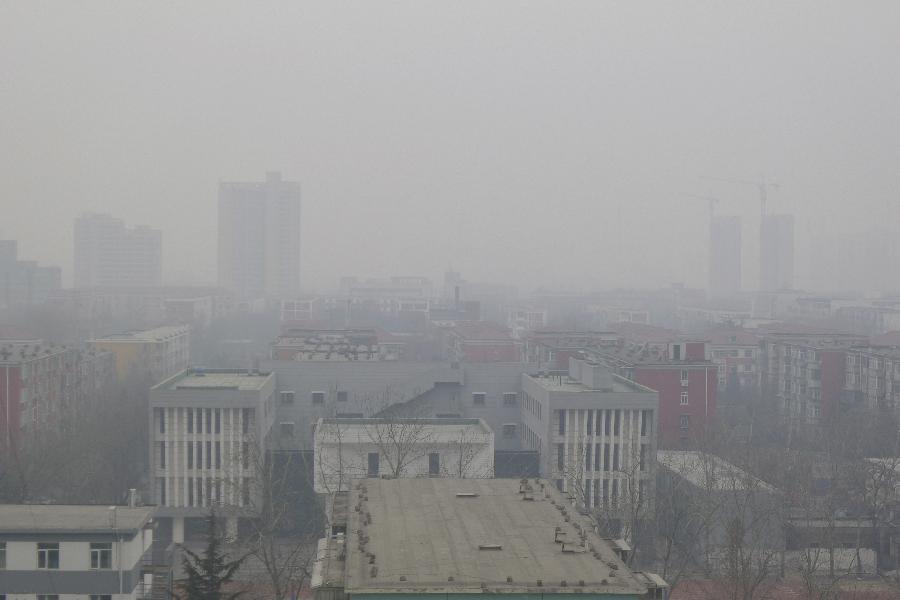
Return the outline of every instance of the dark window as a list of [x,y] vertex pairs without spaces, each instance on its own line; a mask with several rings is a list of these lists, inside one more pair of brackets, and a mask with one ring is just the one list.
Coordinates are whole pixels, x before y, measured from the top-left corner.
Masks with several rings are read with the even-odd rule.
[[591,471],[591,462],[593,454],[593,449],[592,444],[588,444],[586,448],[585,457],[585,471]]
[[587,422],[586,429],[588,434],[590,434],[593,430],[593,417],[594,411],[592,410],[588,410],[587,413]]
[[207,440],[206,445],[206,468],[211,470],[212,466],[212,442]]
[[610,444],[606,443],[603,450],[603,471],[610,471],[611,464],[610,449]]
[[611,411],[605,411],[604,430],[605,435],[610,435],[611,431],[611,427],[612,413]]
[[618,471],[620,467],[619,461],[620,453],[620,447],[617,445],[613,445],[613,464],[612,468],[614,471]]
[[642,411],[641,431],[641,435],[647,435],[652,432],[652,416],[653,412],[649,410]]
[[215,445],[215,468],[217,469],[221,468],[221,442],[216,440]]
[[515,437],[516,433],[516,424],[509,423],[507,424],[503,424],[502,429],[504,438],[511,438]]
[[59,543],[38,543],[37,549],[38,565],[38,569],[59,569]]
[[504,406],[516,406],[517,402],[517,393],[503,393],[503,400]]
[[563,481],[562,479],[558,479],[555,481],[556,485],[556,486],[559,491],[563,491]]
[[376,451],[375,453],[368,453],[368,464],[367,475],[370,477],[377,477],[379,473],[379,455]]
[[166,422],[165,424],[166,410],[163,408],[157,409],[159,421],[159,433],[164,434],[166,430]]
[[250,478],[243,478],[242,483],[242,503],[244,506],[248,506],[251,504],[250,491]]
[[641,444],[640,449],[640,471],[648,471],[648,466],[647,455],[649,446],[646,444]]
[[294,404],[295,396],[295,391],[281,391],[280,394],[281,405],[290,405]]
[[90,543],[90,569],[110,569],[112,561],[112,545],[109,541],[104,543]]
[[187,502],[188,506],[194,506],[194,478],[187,478],[187,484],[188,500]]
[[598,471],[601,470],[601,444],[595,444],[594,451],[595,456],[594,463],[594,471]]
[[[59,600],[59,595],[55,594],[40,594],[36,596],[37,600]],[[111,600],[111,596],[109,596],[110,600]]]
[[193,448],[193,442],[186,442],[187,469],[193,468],[194,457]]
[[617,410],[613,411],[614,421],[614,426],[613,435],[619,435],[620,431],[620,421],[621,411]]
[[193,409],[187,409],[187,433],[193,433],[194,425],[194,413]]
[[206,420],[206,434],[212,434],[212,409],[208,408],[207,407],[205,416]]
[[473,393],[472,396],[473,405],[480,406],[485,406],[486,393]]
[[673,359],[676,360],[680,360],[681,354],[681,346],[677,344],[673,346]]
[[429,453],[428,457],[429,459],[429,475],[435,476],[440,474],[440,457],[438,453]]
[[159,478],[158,481],[160,493],[160,505],[166,505],[166,478]]
[[242,464],[244,469],[249,469],[250,463],[250,447],[248,442],[242,442]]
[[203,409],[197,409],[197,433],[203,433],[203,421],[204,413]]
[[565,460],[564,451],[564,444],[557,444],[557,470],[561,472],[564,468],[564,458]]
[[112,595],[90,595],[90,600],[112,600]]
[[690,416],[688,415],[681,415],[680,418],[680,428],[684,430],[688,429],[690,425]]
[[558,432],[561,436],[566,433],[566,427],[565,410],[557,410],[558,420]]
[[248,434],[250,430],[251,425],[253,416],[253,410],[248,408],[242,408],[242,431],[244,434]]
[[312,404],[319,405],[324,404],[325,396],[325,392],[317,391],[313,391],[315,392],[311,392],[311,398]]
[[346,391],[338,391],[337,394],[337,401],[340,402],[346,402],[348,399],[348,392]]
[[6,569],[6,542],[0,542],[0,569]]
[[221,433],[221,409],[215,409],[215,433]]
[[165,470],[166,466],[166,442],[160,442],[159,444],[160,454],[159,452],[160,462],[159,467]]
[[292,438],[294,435],[294,422],[280,422],[280,435],[285,438]]
[[203,442],[196,442],[196,461],[197,469],[203,469]]

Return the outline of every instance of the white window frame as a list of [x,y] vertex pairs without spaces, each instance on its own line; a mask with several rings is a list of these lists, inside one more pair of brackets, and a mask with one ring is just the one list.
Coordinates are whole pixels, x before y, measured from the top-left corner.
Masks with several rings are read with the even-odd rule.
[[311,404],[316,405],[324,405],[325,403],[326,391],[312,391],[310,394],[310,398]]
[[[90,570],[106,570],[112,568],[112,542],[90,542]],[[103,566],[102,556],[108,553],[108,557],[107,566]],[[102,544],[104,547],[94,547]]]
[[[58,570],[60,561],[60,547],[59,543],[39,543],[37,546],[37,568],[41,570]],[[56,555],[56,566],[54,567],[49,566],[50,562],[50,556],[54,551]],[[56,546],[55,548],[41,548],[41,545]],[[43,559],[44,566],[40,566]]]
[[684,406],[689,404],[689,398],[688,393],[687,391],[683,391],[681,392],[680,401],[680,406]]
[[472,400],[473,406],[486,406],[486,393],[482,392],[472,392]]
[[295,401],[295,391],[291,390],[280,391],[279,396],[281,405],[293,405]]

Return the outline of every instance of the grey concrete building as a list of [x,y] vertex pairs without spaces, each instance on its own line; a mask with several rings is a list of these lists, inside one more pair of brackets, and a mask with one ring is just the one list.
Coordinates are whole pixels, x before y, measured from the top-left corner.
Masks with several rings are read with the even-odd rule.
[[0,505],[0,594],[9,600],[33,600],[37,598],[101,598],[120,600],[150,597],[156,572],[156,584],[167,598],[169,580],[167,576],[160,581],[160,574],[167,575],[172,563],[158,560],[163,555],[154,552],[153,507],[53,505]]
[[152,388],[149,401],[150,439],[149,454],[151,499],[159,505],[158,518],[171,521],[173,541],[184,542],[186,526],[197,526],[214,505],[225,516],[228,536],[236,536],[239,517],[253,517],[259,506],[260,490],[257,479],[260,454],[267,446],[275,417],[275,377],[271,373],[230,370],[187,369]]
[[0,240],[0,308],[27,305],[41,304],[60,291],[61,285],[61,271],[59,267],[40,266],[34,261],[21,260],[18,256],[18,243],[14,240]]
[[74,221],[74,288],[105,286],[161,286],[162,268],[161,231],[144,226],[127,227],[123,221],[106,214],[85,213]]

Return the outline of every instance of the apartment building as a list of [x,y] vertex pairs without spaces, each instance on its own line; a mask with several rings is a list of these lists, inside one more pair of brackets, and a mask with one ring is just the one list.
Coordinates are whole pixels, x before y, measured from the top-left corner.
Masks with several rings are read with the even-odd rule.
[[[548,600],[583,597],[598,600],[626,600],[663,599],[667,590],[665,582],[655,575],[631,571],[613,547],[597,535],[590,520],[573,510],[567,498],[544,480],[417,478],[389,480],[360,480],[334,503],[326,537],[319,541],[311,582],[314,598],[352,597],[361,600],[406,596],[423,599],[462,600],[476,595],[483,598],[544,598]],[[416,540],[414,545],[401,540]]]
[[8,600],[136,600],[150,597],[154,591],[167,598],[171,590],[169,574],[171,563],[164,554],[154,552],[153,507],[69,505],[0,505],[0,596]]
[[528,305],[516,305],[508,309],[507,318],[507,326],[514,338],[519,339],[525,338],[529,333],[540,330],[547,326],[548,318],[548,312],[545,308],[541,308]]
[[268,373],[222,370],[187,369],[151,388],[149,404],[150,447],[149,454],[151,499],[159,505],[158,517],[171,522],[173,541],[180,543],[200,526],[210,507],[217,506],[225,516],[228,536],[233,537],[237,534],[238,518],[254,516],[259,506],[260,490],[257,479],[260,454],[266,447],[275,418],[275,376]]
[[757,335],[741,329],[724,329],[713,331],[707,334],[711,359],[717,368],[718,385],[720,394],[730,386],[735,386],[741,389],[747,389],[757,386],[759,382],[759,372],[758,361],[760,354],[760,340]]
[[61,286],[61,271],[59,267],[52,267],[40,266],[34,261],[21,260],[18,256],[18,243],[14,240],[0,240],[0,308],[44,303],[54,294],[58,292]]
[[632,492],[647,494],[653,482],[657,432],[658,395],[655,391],[615,374],[607,366],[584,359],[570,358],[568,372],[551,372],[538,375],[522,374],[523,399],[521,405],[523,447],[540,451],[542,476],[554,481],[558,488],[573,495],[588,508],[617,506]]
[[76,219],[74,225],[74,287],[79,288],[101,286],[160,286],[162,269],[161,231],[144,226],[127,227],[123,221],[106,214],[86,213]]
[[133,376],[149,377],[154,383],[165,379],[186,368],[190,363],[190,327],[185,325],[165,326],[142,331],[133,331],[88,341],[89,346],[102,351],[110,352],[115,356],[116,368],[120,380]]
[[299,182],[283,180],[280,172],[268,172],[263,182],[220,182],[218,196],[218,261],[219,285],[236,293],[240,299],[268,297],[295,298],[300,292],[301,191]]
[[484,421],[477,419],[449,418],[429,419],[411,418],[330,418],[319,420],[316,427],[314,456],[315,490],[320,493],[331,493],[349,490],[354,480],[362,478],[395,477],[493,478],[494,434]]
[[108,394],[115,379],[114,356],[109,352],[93,348],[82,349],[34,342],[0,343],[0,441],[6,447],[17,444],[24,433],[63,426],[75,413]]
[[449,327],[441,328],[443,336],[446,356],[449,360],[460,362],[476,363],[499,362],[518,362],[522,360],[523,343],[512,338],[508,329],[490,322],[482,321],[459,321]]
[[837,412],[844,394],[847,365],[847,353],[853,346],[865,343],[865,338],[861,336],[798,327],[771,330],[764,334],[761,349],[760,364],[762,368],[761,380],[763,393],[776,399],[777,406],[786,424],[792,428],[818,425]]
[[900,350],[896,347],[867,346],[849,348],[846,353],[846,364],[844,396],[844,406],[849,407],[861,406],[873,411],[884,410],[900,414]]

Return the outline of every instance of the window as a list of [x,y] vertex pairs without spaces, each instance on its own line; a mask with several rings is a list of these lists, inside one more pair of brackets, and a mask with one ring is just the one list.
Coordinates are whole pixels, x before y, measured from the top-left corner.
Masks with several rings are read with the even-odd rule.
[[621,411],[617,410],[613,411],[614,418],[613,431],[613,435],[619,435],[620,431],[621,419]]
[[187,409],[187,433],[193,433],[194,427],[194,413],[193,409]]
[[744,356],[748,358],[752,358],[753,354],[753,351],[750,349],[748,349],[744,351]]
[[211,435],[212,431],[212,409],[209,408],[205,409],[206,415],[205,413],[206,425],[206,433]]
[[159,502],[160,505],[166,505],[166,478],[158,478],[159,496],[160,499]]
[[187,489],[188,495],[187,506],[194,506],[194,478],[187,478]]
[[196,442],[196,464],[198,470],[203,468],[203,442]]
[[112,596],[110,595],[90,595],[90,600],[112,600]]
[[337,401],[340,402],[347,402],[348,400],[348,392],[346,391],[338,391],[337,394]]
[[504,438],[514,438],[516,434],[516,430],[517,426],[513,423],[507,423],[502,426],[503,434]]
[[215,468],[217,469],[221,468],[221,442],[216,440],[215,445]]
[[159,445],[160,452],[159,457],[160,457],[159,464],[159,468],[166,469],[166,442],[160,442]]
[[159,434],[165,434],[166,430],[166,424],[165,422],[166,412],[164,408],[157,409],[159,421]]
[[312,404],[317,405],[324,404],[325,396],[325,392],[321,391],[315,391],[311,393],[311,400]]
[[516,406],[517,402],[517,393],[503,393],[503,402],[504,406]]
[[197,433],[203,434],[203,421],[204,413],[203,409],[197,409]]
[[368,477],[377,477],[379,473],[379,455],[376,451],[375,453],[368,453],[367,466],[367,473]]
[[683,405],[687,405],[689,402],[688,397],[688,393],[686,392],[681,392],[680,399],[680,404]]
[[473,405],[478,406],[485,406],[486,393],[473,393],[472,396]]
[[91,569],[110,569],[112,565],[112,545],[109,541],[104,543],[90,543],[90,559]]
[[294,404],[295,396],[295,391],[281,391],[280,394],[280,401],[282,405],[290,405]]
[[681,370],[680,375],[680,380],[681,378],[682,385],[686,385],[688,381],[688,371],[686,370]]
[[212,441],[206,441],[206,468],[211,470],[212,466]]
[[0,569],[6,569],[6,542],[0,542]]
[[564,444],[557,444],[557,470],[561,472],[564,468]]
[[650,410],[642,410],[641,429],[641,435],[647,435],[652,432],[652,416],[653,412]]
[[59,600],[59,595],[55,594],[49,594],[40,595],[40,594],[36,596],[38,600]]
[[294,432],[295,426],[294,422],[280,422],[280,433],[282,437],[286,438],[290,438],[294,436]]
[[429,459],[429,476],[436,476],[440,474],[440,458],[439,453],[429,453],[428,457]]
[[690,423],[690,416],[688,415],[681,415],[680,418],[680,429],[685,430],[689,429]]
[[253,410],[248,408],[242,408],[242,430],[243,434],[248,434],[250,430],[251,424],[253,417]]
[[221,409],[215,409],[215,433],[217,434],[221,433]]
[[193,442],[186,442],[186,446],[187,468],[192,470],[194,459],[193,446]]
[[593,420],[594,410],[588,410],[587,415],[586,430],[589,435],[593,432]]
[[250,448],[248,442],[242,442],[242,464],[244,469],[249,469],[250,465]]
[[38,543],[38,548],[37,552],[38,564],[39,569],[59,569],[59,543]]
[[558,420],[558,434],[563,436],[566,432],[566,416],[564,410],[557,410]]

